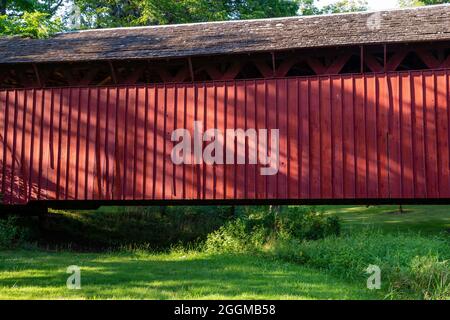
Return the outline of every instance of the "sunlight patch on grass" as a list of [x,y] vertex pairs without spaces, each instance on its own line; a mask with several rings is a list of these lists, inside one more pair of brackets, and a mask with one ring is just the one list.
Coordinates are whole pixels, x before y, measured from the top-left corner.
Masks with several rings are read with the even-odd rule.
[[[117,298],[122,299],[371,299],[382,298],[382,294],[368,291],[365,287],[365,283],[351,283],[332,277],[323,272],[288,263],[255,256],[241,255],[214,255],[187,253],[156,254],[142,253],[71,254],[67,252],[53,253],[37,251],[0,252],[0,299],[113,299]],[[81,268],[82,290],[69,290],[64,286],[67,278],[66,267],[71,264],[78,264]]]
[[403,206],[404,214],[397,213],[399,210],[399,206],[385,206],[319,206],[318,208],[323,211],[328,215],[335,214],[340,217],[343,223],[344,230],[350,230],[364,226],[369,226],[378,228],[386,232],[399,231],[412,231],[431,234],[435,234],[445,232],[450,228],[450,206],[440,205],[413,205]]

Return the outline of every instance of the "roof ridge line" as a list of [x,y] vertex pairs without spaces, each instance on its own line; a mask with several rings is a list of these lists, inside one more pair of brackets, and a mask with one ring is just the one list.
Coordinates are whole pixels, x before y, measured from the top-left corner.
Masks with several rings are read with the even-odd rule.
[[441,4],[424,6],[390,9],[373,10],[353,12],[335,13],[316,15],[303,15],[282,17],[255,19],[232,20],[228,20],[204,22],[183,23],[175,24],[156,25],[140,26],[128,27],[102,28],[75,30],[57,33],[54,35],[81,33],[98,32],[120,30],[132,30],[147,29],[170,28],[174,28],[190,26],[210,25],[221,24],[228,24],[252,22],[261,22],[268,21],[266,22],[301,19],[308,19],[334,16],[357,15],[365,15],[377,13],[386,13],[404,11],[427,10],[438,7],[450,7],[449,3],[445,4]]

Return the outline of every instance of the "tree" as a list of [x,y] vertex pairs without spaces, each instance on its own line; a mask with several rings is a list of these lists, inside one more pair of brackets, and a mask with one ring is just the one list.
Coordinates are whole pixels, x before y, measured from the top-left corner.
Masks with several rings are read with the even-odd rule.
[[27,37],[41,38],[46,37],[63,29],[60,19],[54,17],[58,10],[62,5],[63,1],[61,0],[0,0],[0,35],[19,35]]
[[320,13],[323,14],[339,13],[348,12],[363,11],[367,10],[367,8],[368,4],[366,0],[341,0],[329,5],[328,5],[323,8],[322,9]]
[[[74,0],[74,6],[80,14],[78,18],[81,28],[97,28],[127,26],[156,25],[181,23],[215,21],[249,19],[292,16],[300,14],[305,15],[342,12],[365,10],[367,6],[366,0],[342,0],[321,9],[317,7],[316,0]],[[73,19],[73,10],[66,15],[66,19]]]
[[62,26],[59,20],[54,20],[50,18],[49,14],[41,12],[36,11],[32,12],[26,12],[22,15],[18,17],[14,16],[0,15],[0,35],[20,35],[24,37],[39,38],[45,38],[57,32],[62,30]]
[[17,16],[23,15],[26,12],[35,12],[35,11],[52,15],[56,14],[57,10],[63,5],[63,0],[0,0],[0,15]]
[[[266,18],[354,11],[366,9],[366,2],[362,0],[341,0],[320,10],[317,6],[317,0],[72,0],[63,6],[63,0],[0,0],[0,35],[11,35],[16,34],[31,37],[46,37],[55,32],[62,30],[153,25],[198,22]],[[57,11],[64,8],[63,13]],[[63,16],[62,22],[58,16]]]
[[410,7],[417,6],[432,5],[441,4],[450,3],[450,0],[399,0],[399,5],[402,7]]
[[142,0],[74,0],[74,4],[78,7],[81,14],[80,18],[81,26],[85,28],[95,28],[125,26],[150,25],[229,20],[290,16],[297,14],[299,8],[298,1],[288,0]]

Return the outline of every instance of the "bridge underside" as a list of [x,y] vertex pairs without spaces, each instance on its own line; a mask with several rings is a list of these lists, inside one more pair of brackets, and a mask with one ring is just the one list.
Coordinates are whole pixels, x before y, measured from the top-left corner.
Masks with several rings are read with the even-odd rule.
[[262,205],[359,205],[363,205],[367,206],[372,205],[450,205],[450,199],[408,199],[401,198],[397,199],[314,199],[296,200],[292,199],[288,200],[271,199],[265,200],[261,199],[255,200],[160,200],[91,200],[69,201],[32,201],[25,205],[0,205],[0,216],[11,215],[38,216],[47,213],[49,209],[58,210],[95,210],[103,206],[129,207],[138,206],[211,206],[215,205],[224,206],[238,206],[243,205],[247,206]]
[[450,42],[434,42],[429,43],[352,46],[270,52],[239,55],[210,56],[157,60],[125,60],[115,61],[111,60],[84,62],[34,64],[30,63],[7,65],[0,65],[0,88],[62,87],[75,86],[132,85],[138,84],[194,82],[216,80],[271,78],[280,78],[294,76],[328,75],[360,73],[376,73],[397,71],[439,69],[450,68]]

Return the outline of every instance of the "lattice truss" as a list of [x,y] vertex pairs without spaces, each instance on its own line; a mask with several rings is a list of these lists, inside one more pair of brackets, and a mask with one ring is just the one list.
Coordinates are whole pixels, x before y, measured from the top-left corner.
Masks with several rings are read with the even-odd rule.
[[0,65],[0,88],[26,87],[54,87],[75,86],[128,85],[150,83],[177,83],[198,81],[269,78],[296,76],[329,75],[355,73],[373,73],[414,70],[439,69],[450,68],[450,42],[409,45],[386,46],[367,46],[332,48],[324,48],[313,50],[292,50],[288,52],[269,52],[239,55],[189,57],[180,59],[99,61],[64,63],[28,64]]

